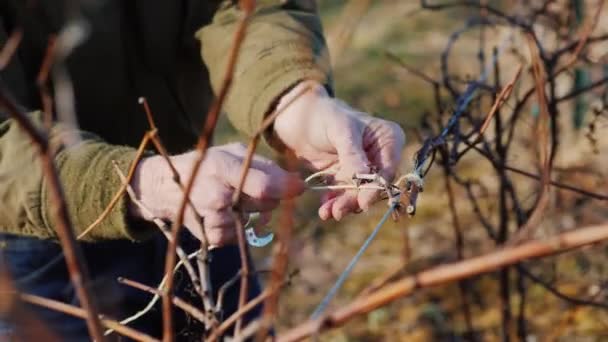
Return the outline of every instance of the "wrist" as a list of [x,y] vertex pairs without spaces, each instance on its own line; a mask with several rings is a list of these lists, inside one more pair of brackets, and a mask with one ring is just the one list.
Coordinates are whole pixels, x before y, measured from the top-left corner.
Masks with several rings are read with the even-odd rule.
[[167,186],[171,180],[171,175],[170,170],[161,156],[145,157],[141,160],[135,170],[131,184],[137,199],[145,206],[145,211],[132,201],[129,202],[129,214],[133,217],[147,220],[151,220],[155,218],[169,218],[168,209],[165,205],[164,194],[168,194]]
[[275,112],[279,112],[272,127],[272,137],[277,145],[285,146],[293,150],[297,149],[298,144],[308,133],[308,129],[313,122],[317,122],[316,116],[321,112],[315,109],[322,100],[330,99],[330,97],[325,87],[316,81],[302,81],[281,98],[276,107]]

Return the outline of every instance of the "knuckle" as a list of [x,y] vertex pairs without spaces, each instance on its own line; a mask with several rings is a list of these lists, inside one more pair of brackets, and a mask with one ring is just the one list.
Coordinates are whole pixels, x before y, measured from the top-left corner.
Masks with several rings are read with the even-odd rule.
[[203,164],[201,168],[201,172],[207,175],[214,176],[218,175],[220,172],[222,161],[221,152],[217,150],[213,150],[209,149],[203,161]]
[[245,151],[247,148],[245,144],[241,142],[237,142],[230,144],[235,149],[239,151]]
[[216,189],[211,191],[206,195],[208,203],[207,206],[208,208],[218,210],[228,207],[230,203],[229,196],[229,191],[218,189]]
[[272,182],[270,178],[268,177],[263,177],[258,180],[256,186],[252,189],[254,189],[254,193],[249,195],[255,198],[260,199],[264,199],[273,197],[272,196]]
[[394,122],[390,122],[389,120],[389,126],[393,134],[397,140],[403,143],[405,140],[405,134],[401,126],[398,124]]

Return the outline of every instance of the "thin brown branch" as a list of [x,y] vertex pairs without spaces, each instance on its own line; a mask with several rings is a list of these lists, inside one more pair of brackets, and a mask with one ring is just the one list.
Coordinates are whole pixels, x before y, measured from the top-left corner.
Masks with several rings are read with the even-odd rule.
[[[188,274],[195,289],[198,293],[202,293],[200,280],[197,276],[193,266],[190,262],[186,253],[178,246],[176,250],[178,256],[186,269]],[[153,217],[153,213],[138,199],[133,189],[129,184],[127,179],[114,160],[113,163],[114,168],[123,183],[127,185],[127,192],[132,202],[139,207],[142,212],[151,217]],[[162,220],[158,218],[154,218],[153,221],[160,230],[163,235],[169,240],[171,237],[170,231],[168,225]]]
[[[85,319],[88,317],[88,313],[83,309],[51,299],[46,298],[35,295],[22,293],[24,294],[19,294],[19,299],[25,302],[35,305],[43,307],[76,317]],[[121,324],[116,321],[101,316],[97,318],[106,327],[116,331],[122,335],[138,341],[151,342],[157,342],[157,340],[148,335]]]
[[163,294],[163,341],[168,342],[173,340],[173,326],[171,314],[171,298],[170,294],[173,288],[173,278],[171,275],[172,270],[176,262],[176,249],[179,239],[179,233],[182,227],[187,203],[199,170],[210,142],[219,117],[220,112],[231,85],[241,45],[244,40],[247,26],[250,17],[255,7],[255,2],[243,0],[240,2],[243,12],[242,16],[237,25],[234,35],[232,47],[229,53],[227,67],[222,84],[215,100],[208,111],[205,124],[196,146],[197,153],[190,176],[185,185],[183,197],[175,220],[172,226],[172,239],[168,245],[165,266],[165,274],[169,276],[167,279],[167,287]]
[[[280,290],[283,284],[288,267],[290,247],[291,243],[294,224],[295,199],[289,199],[284,202],[280,220],[276,243],[273,250],[273,265],[270,280],[268,286],[271,292],[271,294],[265,302],[263,315],[259,325],[261,325],[256,340],[261,342],[266,341],[269,330],[275,322],[276,317],[278,313],[278,305]],[[287,170],[291,171],[295,169],[297,161],[295,155],[287,153]],[[293,188],[294,184],[286,184],[286,188]]]
[[[608,195],[593,192],[570,185],[551,180],[549,184],[555,187],[573,192],[598,200],[607,201],[608,199]],[[541,176],[507,165],[502,166],[507,170],[519,174],[533,179],[540,180]]]
[[[188,198],[188,205],[194,214],[201,227],[201,252],[197,260],[197,265],[199,269],[199,274],[200,278],[192,277],[195,288],[201,297],[204,307],[210,312],[214,307],[212,299],[212,286],[210,276],[208,261],[208,239],[206,231],[204,229],[204,222],[198,213],[189,197]],[[150,138],[156,149],[160,154],[172,172],[172,176],[175,183],[179,186],[180,190],[185,193],[185,187],[177,170],[173,164],[166,149],[157,133],[157,130],[153,114],[145,97],[139,97],[139,103],[143,105],[150,128],[153,133]],[[180,248],[177,247],[178,256],[183,259],[183,257],[180,253]],[[167,239],[171,237],[168,229],[167,232]],[[196,279],[197,283],[193,280]]]
[[137,151],[135,158],[131,164],[129,168],[127,176],[126,175],[127,182],[123,183],[119,189],[103,211],[97,219],[92,223],[83,231],[78,235],[78,239],[81,240],[107,217],[115,206],[125,194],[128,185],[131,181],[135,172],[137,166],[139,162],[143,156],[146,148],[151,138],[157,131],[150,131],[145,133],[143,138]]
[[245,315],[250,311],[259,305],[271,295],[271,291],[269,289],[265,289],[261,294],[249,301],[243,306],[239,308],[236,312],[222,322],[209,336],[205,341],[216,341],[234,324]]
[[56,36],[51,35],[48,40],[47,48],[38,74],[36,79],[36,83],[39,89],[43,113],[44,115],[44,122],[46,129],[50,131],[53,118],[52,113],[53,102],[47,83],[50,70],[53,62],[56,45]]
[[[232,214],[236,223],[236,232],[241,263],[240,278],[240,284],[238,306],[239,310],[244,307],[248,298],[249,286],[248,282],[250,274],[250,265],[243,223],[239,219],[239,215],[236,210],[232,210]],[[239,335],[242,323],[242,315],[237,321],[235,327],[235,335]]]
[[569,59],[562,68],[565,69],[569,69],[577,60],[580,54],[584,48],[586,46],[591,35],[597,26],[600,17],[604,6],[605,0],[599,0],[599,3],[593,17],[589,17],[585,23],[583,27],[579,33],[579,38],[578,43]]
[[29,312],[23,304],[18,299],[18,294],[13,280],[6,265],[5,260],[0,260],[0,319],[9,322],[14,328],[14,333],[7,334],[3,332],[0,336],[5,339],[9,339],[14,336],[17,341],[46,341],[51,342],[60,340],[43,322]]
[[548,131],[550,122],[549,108],[545,91],[546,77],[538,49],[532,38],[528,35],[528,42],[532,58],[532,68],[535,81],[538,100],[538,104],[540,108],[540,114],[539,119],[536,123],[536,136],[538,140],[538,151],[540,168],[542,171],[540,178],[541,187],[536,205],[532,213],[524,224],[510,241],[516,243],[530,237],[537,226],[541,223],[545,210],[549,204],[549,200],[551,175],[551,159],[549,153],[549,135]]
[[401,276],[405,269],[405,264],[401,264],[389,270],[379,277],[374,280],[370,285],[365,288],[358,294],[356,298],[360,298],[365,297],[374,292],[380,289],[397,278],[397,277]]
[[86,313],[86,321],[91,337],[98,341],[104,341],[96,303],[92,298],[89,288],[89,276],[82,252],[76,240],[72,223],[68,211],[60,179],[56,170],[46,135],[37,129],[27,116],[13,101],[3,87],[0,91],[0,104],[29,137],[39,152],[44,175],[45,175],[54,209],[53,214],[55,229],[60,241],[70,276],[80,302]]
[[5,67],[9,64],[17,49],[22,39],[23,35],[23,31],[19,28],[13,31],[10,35],[5,44],[0,51],[0,70],[4,70]]
[[[456,205],[456,200],[453,187],[449,175],[449,165],[447,160],[444,160],[444,175],[446,192],[448,196],[448,204],[452,221],[453,231],[454,229],[455,244],[458,260],[464,260],[464,239]],[[473,321],[470,304],[468,298],[468,289],[469,285],[465,279],[458,282],[463,315],[465,320],[467,332],[470,336],[473,332]]]
[[401,58],[394,54],[390,52],[385,52],[385,56],[392,61],[408,72],[418,77],[424,81],[433,85],[439,85],[439,82],[417,69],[405,63]]
[[402,279],[368,296],[358,299],[342,308],[329,314],[324,321],[310,320],[292,329],[277,338],[279,342],[299,341],[314,333],[319,326],[323,329],[335,328],[342,325],[353,318],[376,309],[403,297],[408,296],[420,289],[442,285],[488,272],[526,260],[548,256],[584,246],[601,242],[608,239],[608,223],[595,226],[590,226],[563,233],[547,239],[530,241],[516,246],[509,246],[497,251],[458,262],[438,266],[411,276]]
[[[204,313],[192,305],[180,298],[176,296],[172,296],[172,301],[175,306],[181,309],[188,314],[199,321],[207,325],[213,324],[207,318]],[[158,295],[162,295],[162,291],[159,290],[138,282],[136,281],[121,277],[122,278],[118,278],[118,282],[125,285],[132,287],[151,294]]]
[[[243,264],[241,268],[241,278],[239,300],[239,308],[242,308],[246,301],[249,271],[249,267],[247,259],[247,248],[243,228],[238,217],[238,210],[241,193],[249,171],[254,154],[260,139],[265,132],[273,123],[276,118],[292,103],[312,88],[309,86],[304,86],[280,108],[278,108],[264,119],[260,127],[253,136],[248,145],[247,153],[241,168],[239,183],[233,194],[232,202],[233,204],[233,214],[237,223],[237,237],[239,244],[239,250]],[[241,320],[238,319],[235,331],[238,332],[241,326]]]
[[[575,319],[580,313],[584,308],[590,308],[587,304],[582,303],[577,305],[564,312],[556,328],[551,331],[549,335],[546,339],[546,341],[558,341],[559,337],[563,336],[568,324],[575,320]],[[600,287],[587,301],[593,302],[603,294],[605,289]]]
[[468,144],[466,148],[458,153],[460,157],[465,154],[477,144],[482,141],[483,136],[490,124],[492,119],[509,98],[514,88],[515,84],[520,77],[523,66],[524,65],[520,65],[517,70],[512,79],[503,87],[501,91],[498,95],[480,128],[474,141]]
[[[594,192],[584,189],[579,188],[575,186],[551,180],[549,183],[554,187],[573,192],[598,200],[604,201],[608,201],[608,195]],[[541,179],[541,176],[506,164],[501,164],[500,166],[507,170],[532,179],[539,180]],[[475,146],[468,142],[464,141],[465,144],[481,155],[486,157],[489,161],[493,163],[497,163],[487,152]]]
[[497,112],[500,107],[508,100],[511,94],[515,84],[521,75],[523,65],[520,64],[513,77],[503,88],[497,97],[493,105],[487,115],[482,125],[479,130],[478,134],[477,143],[481,138],[488,127],[492,119]]

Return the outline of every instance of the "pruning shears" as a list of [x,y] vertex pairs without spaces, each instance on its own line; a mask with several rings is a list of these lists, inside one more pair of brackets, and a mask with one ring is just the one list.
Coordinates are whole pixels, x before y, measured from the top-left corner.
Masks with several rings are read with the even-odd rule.
[[248,221],[245,225],[245,234],[247,242],[250,246],[257,247],[263,247],[267,245],[274,240],[274,234],[270,232],[262,236],[258,236],[256,232],[257,225],[259,224],[260,218],[260,213],[251,213],[249,217]]

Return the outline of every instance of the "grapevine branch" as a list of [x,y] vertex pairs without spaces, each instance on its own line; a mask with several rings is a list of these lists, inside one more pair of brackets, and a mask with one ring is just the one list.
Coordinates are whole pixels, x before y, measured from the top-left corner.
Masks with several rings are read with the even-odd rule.
[[315,332],[318,328],[325,329],[334,328],[359,315],[369,312],[395,300],[412,294],[420,289],[444,285],[459,280],[485,273],[526,260],[545,257],[588,245],[602,242],[608,239],[608,224],[599,225],[581,228],[557,235],[549,239],[528,241],[517,246],[506,247],[501,250],[450,264],[441,265],[402,279],[379,290],[367,296],[362,297],[321,319],[308,321],[286,332],[278,337],[279,342],[299,341]]

